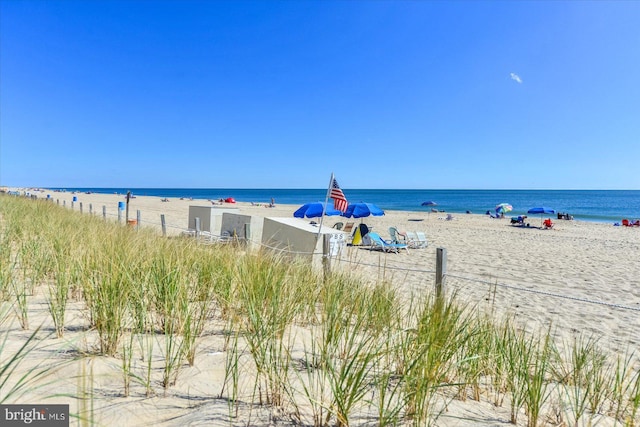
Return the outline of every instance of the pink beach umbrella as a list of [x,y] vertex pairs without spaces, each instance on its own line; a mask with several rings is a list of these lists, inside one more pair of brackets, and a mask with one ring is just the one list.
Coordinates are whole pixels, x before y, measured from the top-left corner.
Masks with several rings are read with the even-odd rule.
[[513,209],[512,205],[511,205],[507,203],[500,203],[495,207],[496,212],[500,214],[512,211]]

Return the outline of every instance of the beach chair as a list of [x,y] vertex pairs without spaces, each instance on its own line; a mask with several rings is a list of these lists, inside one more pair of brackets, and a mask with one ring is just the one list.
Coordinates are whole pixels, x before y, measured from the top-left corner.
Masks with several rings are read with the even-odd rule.
[[[406,243],[410,249],[415,249],[426,248],[428,244],[426,238],[425,234],[422,232],[419,233],[415,232],[407,231],[406,234],[407,239]],[[421,237],[418,236],[420,233]]]
[[629,226],[631,225],[628,219],[622,219],[622,225],[625,226]]
[[238,236],[233,236],[229,231],[224,231],[221,235],[217,235],[207,231],[201,231],[198,236],[201,242],[206,243],[230,243],[238,241]]
[[406,231],[408,232],[405,232],[407,245],[412,249],[416,249],[420,247],[420,242],[419,244],[418,238],[415,232],[410,231]]
[[416,232],[416,235],[419,249],[420,248],[426,248],[428,245],[428,241],[425,233],[423,232]]
[[439,220],[444,220],[449,221],[457,219],[450,213],[445,217],[438,217]]
[[399,249],[408,249],[408,244],[394,243],[390,242],[383,239],[375,232],[369,232],[368,235],[371,241],[371,249],[376,250],[380,250],[384,252],[391,253],[399,253]]
[[389,233],[391,238],[391,242],[396,243],[407,243],[407,238],[405,233],[398,231],[397,227],[389,227]]
[[548,219],[544,220],[543,225],[544,229],[549,229],[553,228],[554,224],[550,218],[546,218]]
[[343,228],[344,224],[343,222],[337,222],[333,225],[333,229],[334,228],[338,230],[341,230]]
[[354,222],[347,222],[342,231],[349,233],[351,233],[355,224]]
[[524,227],[529,225],[525,223],[525,221],[527,217],[526,215],[519,215],[519,216],[511,218],[511,225],[519,226]]

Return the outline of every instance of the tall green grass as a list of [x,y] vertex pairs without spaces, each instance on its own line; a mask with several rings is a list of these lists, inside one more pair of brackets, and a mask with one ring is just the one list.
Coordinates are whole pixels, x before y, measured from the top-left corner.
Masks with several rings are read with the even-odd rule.
[[237,315],[242,317],[241,330],[256,368],[256,392],[260,403],[281,406],[285,403],[285,398],[290,392],[287,390],[290,364],[291,342],[286,333],[302,310],[303,305],[299,302],[305,297],[300,293],[292,271],[292,266],[284,262],[280,262],[264,253],[260,253],[256,256],[245,256],[238,264],[235,296]]

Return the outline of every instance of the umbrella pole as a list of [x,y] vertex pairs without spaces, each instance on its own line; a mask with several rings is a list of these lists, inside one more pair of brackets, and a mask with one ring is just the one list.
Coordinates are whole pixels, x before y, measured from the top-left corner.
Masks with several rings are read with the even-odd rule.
[[334,177],[334,173],[332,171],[327,191],[324,204],[320,222],[318,232],[316,236],[316,244],[319,239],[322,228],[324,218],[327,205],[330,192]]

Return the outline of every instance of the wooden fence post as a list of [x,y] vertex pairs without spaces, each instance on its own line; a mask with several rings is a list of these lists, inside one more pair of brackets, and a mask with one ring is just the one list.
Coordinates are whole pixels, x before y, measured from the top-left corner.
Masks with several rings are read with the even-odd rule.
[[66,207],[66,200],[63,200],[63,207]]
[[250,223],[245,223],[244,226],[244,232],[245,244],[248,248],[250,242],[251,236],[251,230]]
[[197,239],[200,235],[200,219],[201,218],[197,217],[195,219],[195,236]]
[[331,234],[323,234],[323,252],[322,259],[324,279],[326,281],[329,276],[331,267],[330,262],[330,240]]
[[83,203],[81,202],[79,202],[79,208],[81,215],[83,212]]
[[437,248],[436,253],[436,271],[435,284],[436,298],[440,299],[444,296],[446,289],[445,278],[446,280],[446,267],[447,255],[446,248]]
[[92,215],[93,215],[93,211],[92,204],[91,202],[89,205],[89,214]]
[[166,225],[165,216],[166,215],[162,214],[160,216],[161,221],[162,235],[164,237],[166,237]]
[[141,219],[141,212],[142,211],[138,210],[136,212],[136,231],[139,230]]
[[103,215],[103,219],[106,221],[106,205],[103,205],[102,210]]
[[126,195],[126,212],[125,219],[128,225],[129,215],[129,205],[131,194],[131,193],[129,190]]

